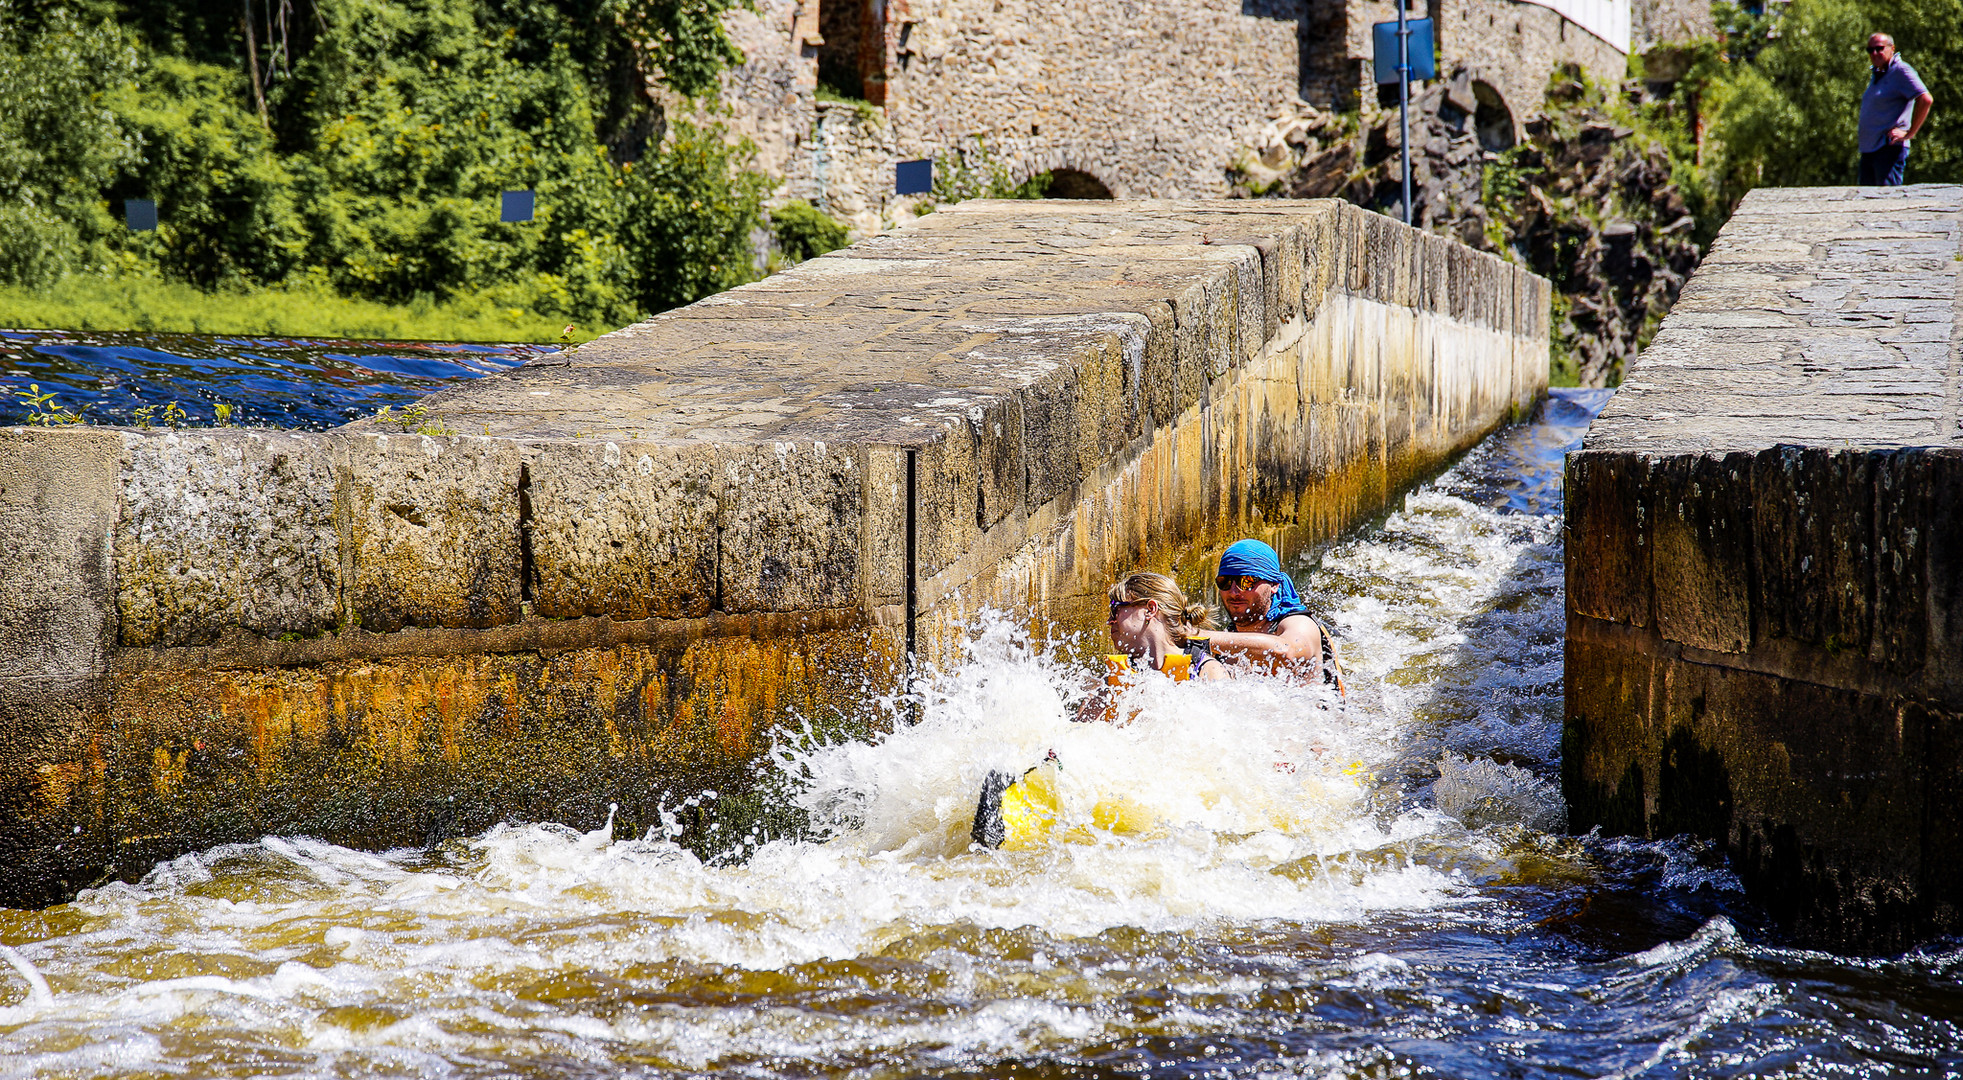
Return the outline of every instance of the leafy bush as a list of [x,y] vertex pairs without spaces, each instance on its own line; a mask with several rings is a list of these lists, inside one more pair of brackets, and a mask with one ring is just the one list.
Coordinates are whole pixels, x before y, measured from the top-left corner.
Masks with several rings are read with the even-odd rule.
[[1040,173],[1018,183],[1009,164],[996,156],[984,138],[974,137],[972,149],[958,145],[951,153],[940,155],[935,159],[932,191],[917,204],[918,211],[924,213],[939,205],[949,205],[973,198],[1004,199],[1040,199],[1046,195],[1051,182],[1050,173]]
[[115,243],[139,263],[152,264],[166,277],[208,288],[284,280],[306,256],[307,233],[298,213],[292,175],[256,114],[239,104],[246,96],[246,79],[236,72],[171,56],[150,56],[142,65],[135,81],[111,89],[104,101],[144,149],[141,163],[129,169],[108,191],[116,198],[154,198],[160,210],[156,234],[117,233]]
[[[93,273],[153,278],[234,292],[270,287],[276,295],[335,293],[394,305],[485,301],[547,320],[618,325],[754,277],[749,237],[761,224],[766,182],[750,169],[752,149],[724,142],[720,130],[667,124],[641,73],[651,63],[672,88],[688,95],[713,89],[718,71],[738,58],[719,21],[730,0],[305,0],[262,6],[249,43],[236,16],[162,0],[76,0],[114,18],[89,25],[63,8],[24,10],[0,0],[0,89],[29,107],[0,111],[0,284],[45,288],[66,274]],[[161,223],[154,233],[128,234],[113,208],[126,197],[155,198]],[[500,222],[499,192],[513,188],[537,193],[534,221]]]
[[772,231],[787,263],[799,262],[845,246],[848,242],[848,232],[845,225],[832,218],[807,201],[795,200],[771,210],[769,214]]
[[115,258],[104,240],[123,228],[110,209],[103,192],[141,160],[141,141],[104,101],[108,88],[126,84],[137,70],[137,50],[111,23],[88,24],[61,8],[32,21],[9,0],[0,0],[0,88],[7,105],[0,109],[0,282],[45,285],[69,273],[106,272]]
[[629,168],[622,183],[628,197],[621,205],[627,216],[621,228],[631,254],[634,295],[644,309],[657,312],[757,278],[749,234],[762,225],[762,203],[770,182],[747,168],[754,150],[747,141],[732,148],[716,130],[680,123],[674,126],[667,149]]

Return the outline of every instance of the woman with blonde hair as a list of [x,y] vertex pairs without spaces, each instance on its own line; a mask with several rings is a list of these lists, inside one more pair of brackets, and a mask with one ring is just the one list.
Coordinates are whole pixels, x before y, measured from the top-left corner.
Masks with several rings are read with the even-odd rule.
[[1211,654],[1202,633],[1213,627],[1212,614],[1205,604],[1189,602],[1175,582],[1166,575],[1150,572],[1135,572],[1110,587],[1108,628],[1113,644],[1121,653],[1107,657],[1106,686],[1086,699],[1078,713],[1077,720],[1115,719],[1111,712],[1117,691],[1126,684],[1132,667],[1148,667],[1181,682],[1190,679],[1218,680],[1232,677],[1226,666]]
[[1230,677],[1224,665],[1211,654],[1202,631],[1213,629],[1212,613],[1206,604],[1189,602],[1172,578],[1163,574],[1140,571],[1130,575],[1110,587],[1108,627],[1114,645],[1134,661],[1179,677],[1177,670],[1185,667],[1190,678],[1221,679]]

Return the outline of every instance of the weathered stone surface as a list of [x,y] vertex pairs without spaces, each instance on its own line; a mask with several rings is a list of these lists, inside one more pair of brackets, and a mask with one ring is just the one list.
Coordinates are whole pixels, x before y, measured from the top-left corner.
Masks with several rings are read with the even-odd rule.
[[[943,174],[963,166],[984,175],[999,168],[1013,184],[1048,170],[1071,170],[1121,198],[1218,196],[1228,193],[1225,173],[1245,146],[1301,145],[1311,138],[1288,124],[1290,107],[1302,98],[1317,108],[1382,112],[1371,76],[1371,24],[1396,17],[1383,0],[1168,0],[1126,5],[1087,0],[902,0],[866,7],[802,0],[763,0],[724,19],[745,60],[724,75],[719,117],[758,145],[760,166],[785,180],[784,197],[811,200],[867,233],[911,217],[921,200],[894,194],[893,161],[933,157]],[[1550,71],[1571,62],[1603,82],[1624,76],[1627,42],[1609,42],[1542,6],[1499,0],[1443,0],[1432,5],[1441,66],[1475,72],[1480,92],[1504,103],[1515,123],[1537,114]],[[863,40],[875,69],[857,91],[828,50],[859,51]],[[865,104],[817,100],[820,67],[848,93],[865,92]],[[1709,26],[1708,14],[1698,23],[1662,19],[1646,37],[1696,36],[1690,26]],[[1685,0],[1636,0],[1638,27],[1650,8],[1684,7]],[[1087,192],[1062,187],[1053,193],[1081,199]],[[839,17],[854,10],[879,16],[862,20]]]
[[[46,714],[0,713],[31,749],[0,768],[16,818],[0,818],[0,899],[45,899],[186,849],[273,832],[304,831],[349,844],[416,844],[516,814],[596,828],[611,801],[637,831],[663,788],[701,782],[737,794],[745,761],[792,710],[811,718],[888,689],[911,645],[920,659],[946,658],[983,604],[1070,629],[1097,625],[1109,580],[1137,566],[1169,568],[1200,580],[1222,541],[1257,534],[1289,549],[1333,536],[1533,402],[1547,378],[1546,284],[1486,256],[1453,261],[1436,242],[1337,202],[970,204],[534,364],[426,400],[440,423],[487,436],[423,437],[366,421],[329,433],[0,433],[0,451],[47,467],[98,459],[99,477],[77,485],[96,516],[36,517],[57,487],[3,488],[4,538],[35,560],[51,602],[84,614],[67,654],[83,686]],[[43,680],[61,667],[24,645],[0,659]]]
[[537,613],[550,619],[603,615],[622,620],[706,617],[716,606],[721,475],[714,447],[705,445],[677,446],[655,443],[570,441],[541,443],[528,450],[521,474],[519,511],[528,525],[530,587]]
[[93,882],[114,841],[105,825],[103,779],[91,755],[108,734],[103,709],[117,624],[111,541],[116,527],[120,435],[113,430],[45,430],[0,428],[0,748],[0,877],[13,879],[0,893],[28,902],[47,902]]
[[345,455],[349,610],[353,623],[369,631],[388,632],[405,627],[485,627],[513,621],[518,617],[521,589],[520,525],[518,499],[520,448],[508,441],[476,437],[360,434],[344,440],[340,452]]
[[1954,615],[1963,587],[1963,431],[1957,424],[1962,379],[1949,350],[1963,270],[1963,187],[1753,192],[1568,466],[1568,670],[1564,773],[1572,824],[1654,836],[1690,831],[1724,843],[1751,891],[1791,933],[1832,948],[1889,951],[1963,928],[1953,896],[1963,837],[1954,795],[1963,764],[1954,718],[1963,713],[1963,662]]
[[336,523],[337,471],[333,444],[314,435],[243,431],[126,432],[121,482],[122,505],[114,552],[122,647],[205,645],[234,628],[274,637],[282,633],[311,637],[337,627],[341,613],[341,547]]
[[38,430],[16,428],[0,440],[0,678],[19,680],[89,676],[104,673],[117,628],[110,539],[116,526],[120,436],[112,430]]
[[[1754,535],[1751,519],[1735,512],[1738,507],[1755,506],[1752,459],[1747,454],[1673,459],[1658,463],[1648,478],[1647,502],[1651,509],[1648,522],[1649,568],[1657,633],[1666,640],[1718,652],[1741,653],[1751,645],[1753,632],[1751,609],[1753,582],[1749,573]],[[1632,595],[1644,592],[1638,583]]]
[[819,442],[722,448],[718,455],[723,489],[717,609],[734,613],[810,610],[857,607],[863,595],[862,562],[866,478],[856,448]]
[[[466,648],[453,653],[341,659],[309,666],[210,670],[158,667],[127,670],[118,678],[114,704],[120,735],[93,748],[89,759],[106,781],[107,830],[117,841],[95,873],[139,875],[158,859],[228,841],[271,834],[305,833],[372,848],[422,845],[481,831],[502,820],[550,820],[597,828],[617,803],[619,835],[639,835],[660,824],[659,805],[672,792],[714,788],[738,798],[753,762],[789,709],[813,717],[893,678],[902,645],[892,629],[755,626],[742,622],[608,639],[593,619],[567,650],[534,636],[529,648]],[[467,631],[412,632],[435,636],[471,634]],[[0,881],[16,892],[18,877]]]

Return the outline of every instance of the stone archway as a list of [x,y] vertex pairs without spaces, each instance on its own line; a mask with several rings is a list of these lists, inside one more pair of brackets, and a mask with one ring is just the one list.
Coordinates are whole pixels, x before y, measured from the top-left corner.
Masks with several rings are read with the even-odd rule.
[[1517,141],[1517,131],[1513,114],[1498,91],[1487,82],[1474,80],[1472,88],[1477,107],[1472,119],[1475,132],[1482,149],[1497,153],[1511,148]]
[[1066,167],[1049,170],[1050,183],[1045,193],[1046,198],[1066,199],[1111,200],[1114,196],[1109,186],[1092,174],[1081,170]]

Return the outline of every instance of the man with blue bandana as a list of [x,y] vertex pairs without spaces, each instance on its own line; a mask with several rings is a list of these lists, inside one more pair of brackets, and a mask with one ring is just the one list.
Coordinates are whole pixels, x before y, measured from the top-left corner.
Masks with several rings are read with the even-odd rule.
[[1246,538],[1229,546],[1221,556],[1216,581],[1233,630],[1204,634],[1207,643],[1215,653],[1277,670],[1287,667],[1311,676],[1319,671],[1324,681],[1343,689],[1339,662],[1330,635],[1308,611],[1290,578],[1282,571],[1277,551],[1261,541]]

